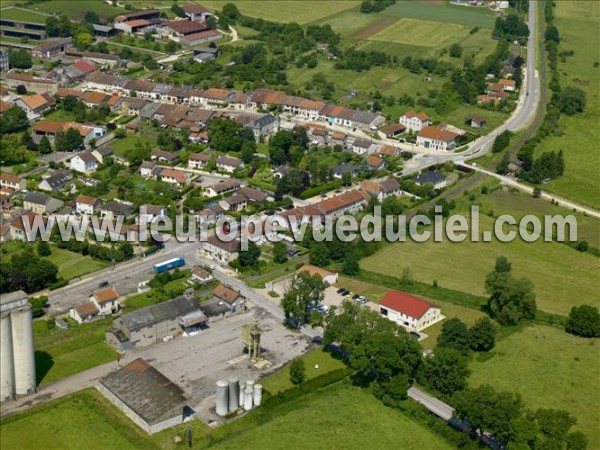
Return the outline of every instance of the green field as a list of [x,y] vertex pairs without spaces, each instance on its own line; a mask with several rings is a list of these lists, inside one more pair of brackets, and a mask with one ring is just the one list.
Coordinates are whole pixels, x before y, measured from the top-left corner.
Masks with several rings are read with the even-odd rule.
[[426,428],[410,419],[398,411],[386,407],[367,390],[361,389],[342,382],[279,406],[277,417],[269,422],[235,433],[212,448],[223,449],[327,449],[358,449],[371,448],[375,449],[392,448],[421,450],[452,448],[449,444]]
[[105,21],[115,16],[127,12],[124,8],[109,5],[100,0],[51,0],[33,4],[29,8],[35,11],[39,11],[51,14],[64,12],[71,20],[82,20],[87,12],[94,12],[98,15],[100,19]]
[[572,2],[556,2],[555,13],[555,24],[559,29],[561,40],[559,51],[574,50],[574,56],[567,57],[566,62],[559,62],[559,71],[561,75],[561,87],[572,86],[577,87],[586,92],[587,104],[585,112],[574,116],[561,115],[560,124],[563,135],[547,138],[536,148],[536,154],[546,151],[563,150],[565,159],[565,175],[543,186],[543,190],[548,190],[594,207],[599,208],[600,204],[598,168],[600,167],[600,154],[597,150],[599,134],[597,125],[600,121],[600,67],[595,66],[600,60],[597,44],[600,40],[600,2],[570,1]]
[[59,268],[58,276],[68,280],[99,270],[108,266],[107,262],[92,259],[91,257],[72,252],[52,246],[52,254],[46,258]]
[[[47,16],[42,14],[40,14],[20,8],[11,7],[0,10],[0,15],[3,20],[12,20],[24,22],[34,23],[38,23],[42,24],[45,23]],[[0,5],[4,6],[4,2]]]
[[152,138],[147,136],[141,135],[128,134],[125,138],[117,139],[113,139],[110,143],[110,147],[114,150],[116,155],[124,157],[126,156],[129,150],[133,149],[138,142],[144,145],[148,144],[152,145],[156,145],[156,140]]
[[347,9],[358,7],[361,1],[336,1],[332,0],[324,1],[289,0],[263,0],[259,1],[255,0],[202,0],[197,2],[208,8],[219,10],[227,3],[231,3],[235,4],[241,13],[250,17],[254,17],[276,22],[295,22],[301,24],[309,23],[322,18],[333,15]]
[[576,428],[587,435],[590,450],[600,448],[600,411],[597,406],[600,402],[600,368],[598,361],[600,355],[598,341],[580,338],[570,335],[559,329],[536,325],[530,326],[499,341],[491,353],[491,357],[482,362],[475,360],[470,366],[473,372],[470,378],[470,385],[475,386],[486,383],[490,384],[497,389],[520,393],[526,405],[531,408],[551,408],[567,410],[577,418],[578,422]]
[[[308,380],[335,370],[346,368],[345,364],[341,361],[332,357],[330,353],[323,351],[320,347],[301,356],[300,359],[305,362],[306,378]],[[260,381],[264,388],[273,394],[293,387],[289,377],[289,366],[287,365],[282,368],[269,375]],[[317,370],[314,365],[319,365]]]
[[[379,252],[361,261],[361,267],[367,270],[393,276],[399,276],[404,268],[410,267],[415,280],[431,284],[434,279],[443,287],[484,296],[484,283],[486,275],[493,269],[496,257],[504,255],[512,262],[514,274],[518,277],[527,277],[533,281],[539,309],[551,313],[567,315],[573,305],[588,304],[599,305],[597,292],[600,288],[600,260],[593,255],[580,253],[563,244],[539,241],[532,243],[525,243],[518,239],[506,244],[495,240],[489,243],[464,241],[460,243],[453,243],[446,239],[440,242],[417,243],[407,238],[408,241],[387,245]],[[492,219],[486,216],[480,216],[481,230],[493,230]]]
[[391,25],[376,33],[368,37],[369,40],[389,42],[410,45],[429,47],[439,47],[452,44],[459,41],[468,35],[469,28],[462,25],[450,23],[438,22],[407,18],[402,18]]
[[74,374],[110,361],[115,361],[117,352],[105,343],[105,330],[111,327],[112,319],[108,318],[90,323],[47,334],[35,334],[36,360],[36,376],[38,384],[45,384]]
[[107,400],[96,390],[90,388],[34,408],[26,412],[4,418],[0,427],[2,438],[2,448],[8,450],[24,450],[51,449],[72,450],[89,448],[118,449],[164,449],[177,448],[173,441],[173,437],[178,436],[185,439],[187,429],[192,427],[194,439],[198,439],[209,431],[208,427],[199,421],[195,421],[149,436]]

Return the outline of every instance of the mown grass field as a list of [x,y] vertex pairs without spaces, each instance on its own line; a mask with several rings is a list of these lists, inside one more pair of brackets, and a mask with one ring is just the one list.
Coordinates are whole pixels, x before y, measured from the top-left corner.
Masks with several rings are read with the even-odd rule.
[[108,266],[108,262],[101,261],[92,259],[91,257],[72,252],[52,246],[52,254],[46,258],[57,266],[59,270],[59,276],[67,280],[78,277],[99,270]]
[[235,4],[241,13],[250,17],[260,18],[271,21],[284,23],[293,22],[304,24],[332,15],[351,8],[358,8],[360,1],[338,1],[334,0],[320,1],[290,0],[263,0],[259,1],[253,0],[203,0],[197,3],[200,3],[207,8],[219,10],[227,3],[231,3]]
[[600,40],[600,2],[569,1],[569,2],[556,2],[555,13],[555,24],[559,30],[561,38],[560,51],[573,49],[574,55],[566,58],[566,62],[559,62],[559,71],[561,75],[561,87],[573,86],[583,90],[587,97],[587,106],[583,113],[571,117],[562,115],[560,121],[560,127],[564,134],[546,139],[536,148],[536,155],[546,151],[563,150],[565,159],[565,175],[543,186],[544,190],[551,191],[596,208],[600,208],[600,179],[597,174],[600,163],[600,155],[598,148],[600,113],[600,69],[597,65],[600,61],[597,44]]
[[175,435],[185,439],[187,429],[192,427],[195,440],[209,432],[209,428],[198,420],[149,436],[93,388],[90,388],[34,408],[22,413],[3,418],[0,430],[2,437],[2,448],[7,450],[68,449],[100,448],[107,449],[163,449],[178,448],[173,442]]
[[469,365],[473,372],[469,381],[471,387],[486,383],[492,385],[497,389],[520,393],[526,405],[531,409],[544,408],[564,409],[570,412],[578,421],[576,428],[587,435],[590,450],[600,448],[600,410],[596,407],[600,402],[600,367],[598,363],[600,347],[597,340],[579,338],[568,334],[560,329],[536,325],[527,327],[500,340],[488,359],[481,361],[475,360]]
[[449,444],[426,428],[408,418],[399,411],[386,407],[367,390],[361,389],[342,382],[277,407],[280,412],[276,418],[264,424],[240,430],[210,448],[223,449],[313,449],[362,449],[366,448],[381,449],[385,448],[418,449],[441,449],[452,448]]
[[403,18],[377,32],[367,37],[368,40],[380,41],[427,47],[439,47],[452,44],[459,41],[467,36],[469,31],[468,27],[457,24],[408,18]]
[[68,329],[47,334],[35,334],[36,360],[36,376],[38,384],[46,384],[110,361],[115,361],[117,352],[105,343],[105,330],[111,327],[112,319],[108,318],[87,324],[72,327]]
[[4,8],[5,7],[4,1],[0,3],[0,6],[4,7],[0,12],[0,16],[5,20],[13,20],[34,23],[38,23],[42,24],[45,23],[47,16],[42,14],[38,14],[34,12],[19,8],[13,7]]
[[[465,241],[458,243],[453,243],[446,239],[441,242],[416,243],[410,240],[385,246],[381,251],[361,261],[361,267],[367,270],[393,276],[400,276],[404,268],[410,267],[415,280],[431,284],[435,279],[440,286],[460,291],[481,295],[485,295],[484,284],[486,275],[493,269],[496,257],[505,256],[512,262],[514,275],[518,277],[527,277],[533,281],[539,309],[551,313],[567,315],[572,306],[583,304],[600,305],[597,293],[600,288],[600,260],[595,256],[578,252],[564,244],[539,241],[532,243],[526,243],[517,238],[513,242],[503,243],[496,240],[486,243]],[[492,218],[480,215],[480,230],[493,230]]]
[[123,8],[109,5],[100,0],[51,0],[33,4],[29,8],[35,11],[39,11],[51,14],[64,12],[71,20],[82,20],[87,12],[93,12],[97,14],[101,20],[106,20],[127,11]]
[[150,137],[143,135],[137,135],[129,134],[125,137],[120,139],[115,139],[111,141],[110,146],[115,152],[119,156],[125,157],[129,150],[133,149],[136,144],[139,143],[142,145],[156,145],[156,141]]
[[[325,352],[322,348],[317,348],[299,357],[305,364],[305,370],[306,380],[311,379],[338,369],[342,369],[346,367],[342,361],[334,358],[329,352]],[[275,394],[279,392],[294,387],[290,381],[289,372],[289,365],[287,365],[260,380],[260,382],[271,394]],[[318,364],[318,368],[314,367]]]

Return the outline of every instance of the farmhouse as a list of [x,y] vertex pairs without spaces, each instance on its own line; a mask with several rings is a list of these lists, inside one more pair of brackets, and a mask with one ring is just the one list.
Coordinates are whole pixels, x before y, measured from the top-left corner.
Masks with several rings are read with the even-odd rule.
[[222,35],[218,30],[208,30],[186,35],[179,38],[180,44],[189,46],[193,46],[221,39]]
[[440,307],[421,299],[400,291],[388,291],[379,303],[381,315],[393,321],[411,331],[419,332],[444,319]]
[[185,405],[187,401],[183,390],[171,381],[142,358],[138,358],[116,371],[99,380],[98,390],[137,425],[149,434],[155,433],[182,423],[193,411]]
[[54,81],[40,78],[36,78],[31,75],[11,72],[7,76],[5,80],[6,86],[10,88],[15,88],[20,85],[24,85],[28,92],[47,93],[54,95],[58,89],[58,84]]
[[245,311],[245,298],[241,294],[226,286],[221,284],[213,290],[213,296],[228,306],[231,313],[240,313]]
[[381,138],[391,138],[399,135],[406,131],[407,127],[401,123],[394,123],[383,127],[378,130],[378,133]]
[[192,21],[205,21],[207,17],[213,15],[212,13],[202,6],[192,2],[189,2],[182,6],[183,11],[184,11],[186,16]]

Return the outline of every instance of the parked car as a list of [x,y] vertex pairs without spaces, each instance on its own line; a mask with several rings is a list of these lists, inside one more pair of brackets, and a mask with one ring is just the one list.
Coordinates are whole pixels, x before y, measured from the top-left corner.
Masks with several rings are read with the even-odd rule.
[[99,288],[103,288],[108,286],[109,284],[109,282],[105,280],[106,281],[101,281],[98,286]]
[[359,300],[361,296],[358,294],[356,294],[352,296],[352,299],[355,300]]
[[343,292],[347,290],[344,288],[339,288],[336,292],[338,293],[336,294],[341,294]]
[[345,296],[351,291],[346,290],[348,289],[343,289],[341,293],[340,291],[340,295],[343,297],[347,297]]
[[353,297],[354,293],[351,291],[349,292],[344,296],[348,299],[351,299]]

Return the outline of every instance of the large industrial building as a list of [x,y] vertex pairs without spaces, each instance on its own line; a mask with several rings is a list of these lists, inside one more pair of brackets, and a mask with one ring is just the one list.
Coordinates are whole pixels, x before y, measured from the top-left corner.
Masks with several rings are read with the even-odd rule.
[[116,371],[99,380],[98,389],[104,396],[121,410],[135,423],[148,433],[151,434],[182,423],[193,414],[193,410],[186,406],[187,400],[182,389],[142,358],[138,358]]
[[22,291],[18,291],[0,296],[0,400],[4,401],[13,398],[17,395],[25,395],[34,392],[36,388],[35,353],[33,332],[32,313],[27,294]]
[[198,326],[205,324],[208,320],[204,314],[189,314],[196,312],[201,312],[200,305],[194,298],[181,297],[176,299],[154,305],[132,312],[114,320],[112,329],[106,332],[107,343],[120,351],[146,346],[171,338],[180,333],[197,330]]

